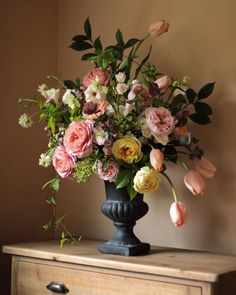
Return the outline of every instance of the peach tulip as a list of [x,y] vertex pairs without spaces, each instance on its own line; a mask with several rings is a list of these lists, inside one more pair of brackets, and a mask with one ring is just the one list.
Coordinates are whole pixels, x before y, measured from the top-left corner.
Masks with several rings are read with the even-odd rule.
[[150,153],[150,162],[152,166],[156,171],[161,172],[163,169],[164,156],[163,152],[162,152],[158,149],[152,149]]
[[169,25],[169,23],[165,20],[161,20],[163,21],[157,21],[155,22],[150,25],[148,30],[150,34],[152,37],[156,37],[168,31]]
[[186,224],[187,214],[185,205],[181,202],[173,202],[171,205],[169,213],[172,221],[177,227],[182,226],[185,222]]
[[161,93],[165,93],[170,85],[171,83],[171,78],[167,75],[163,75],[163,76],[157,79],[154,83],[157,84]]
[[212,178],[214,175],[216,171],[216,167],[207,159],[203,157],[201,157],[201,160],[197,162],[196,162],[195,166],[197,171],[203,176],[207,178]]
[[188,171],[184,178],[184,182],[187,188],[195,195],[202,195],[205,193],[206,189],[206,185],[204,180],[202,176],[195,170],[191,170],[189,171]]

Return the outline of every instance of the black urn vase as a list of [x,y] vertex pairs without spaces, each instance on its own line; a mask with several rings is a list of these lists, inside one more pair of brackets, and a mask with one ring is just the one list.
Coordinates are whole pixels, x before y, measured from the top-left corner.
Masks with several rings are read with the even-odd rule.
[[143,200],[143,195],[139,194],[131,201],[126,188],[116,189],[115,184],[105,181],[106,201],[102,204],[101,209],[104,215],[111,219],[113,223],[116,228],[116,232],[112,239],[105,243],[99,246],[99,250],[101,253],[121,255],[128,256],[134,256],[147,254],[150,250],[150,245],[147,243],[142,243],[135,235],[133,231],[133,227],[135,226],[137,220],[143,217],[148,211],[148,206]]

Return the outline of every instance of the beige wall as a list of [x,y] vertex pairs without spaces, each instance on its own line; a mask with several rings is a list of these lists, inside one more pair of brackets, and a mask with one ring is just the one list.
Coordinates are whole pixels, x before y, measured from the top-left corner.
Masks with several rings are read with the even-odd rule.
[[[42,83],[48,73],[56,73],[57,67],[57,1],[53,0],[49,1],[45,0],[38,1],[26,0],[16,1],[0,0],[0,34],[1,38],[0,53],[1,109],[1,175],[0,218],[0,245],[15,242],[48,239],[49,235],[45,234],[41,226],[48,221],[51,213],[45,203],[45,193],[41,191],[42,184],[49,178],[50,171],[46,171],[38,166],[38,158],[40,154],[46,147],[46,141],[41,127],[37,127],[27,130],[22,129],[18,124],[18,118],[22,111],[22,106],[18,105],[17,101],[19,97],[28,98],[34,93],[38,84]],[[0,254],[0,294],[10,294],[9,288],[10,282],[9,276],[10,272],[10,257]]]
[[[205,197],[195,197],[183,186],[183,179],[184,171],[172,167],[171,174],[174,178],[179,194],[188,207],[189,215],[188,223],[184,227],[176,229],[169,220],[168,211],[172,199],[170,190],[163,179],[161,188],[157,193],[148,195],[145,198],[150,207],[150,212],[138,223],[136,232],[144,240],[159,245],[199,249],[236,254],[236,241],[235,228],[236,204],[235,159],[236,141],[234,129],[236,122],[236,104],[235,100],[236,94],[235,80],[236,76],[236,64],[235,60],[236,44],[235,34],[236,22],[235,14],[236,2],[232,0],[227,0],[223,2],[219,0],[202,0],[196,1],[182,0],[178,1],[142,0],[108,0],[93,1],[89,0],[59,0],[58,70],[67,78],[73,78],[86,73],[90,65],[80,61],[80,53],[75,52],[68,48],[72,37],[82,31],[84,19],[89,15],[93,25],[95,35],[102,35],[102,40],[108,44],[114,41],[114,34],[119,27],[126,37],[141,37],[145,35],[149,24],[157,19],[166,19],[170,21],[170,29],[168,33],[153,41],[153,49],[151,62],[159,66],[160,70],[180,79],[184,75],[188,74],[192,79],[192,87],[197,89],[209,81],[216,81],[216,91],[210,101],[214,109],[213,124],[204,127],[198,126],[192,128],[196,135],[201,137],[201,146],[205,149],[207,157],[213,161],[218,168],[218,172],[214,180],[207,181],[208,189]],[[100,214],[100,205],[104,199],[103,183],[95,177],[92,182],[84,185],[78,185],[66,180],[59,197],[60,201],[59,206],[61,212],[71,212],[68,223],[75,233],[98,238],[109,238],[113,229],[111,222]],[[146,52],[149,44],[145,44],[142,53]]]

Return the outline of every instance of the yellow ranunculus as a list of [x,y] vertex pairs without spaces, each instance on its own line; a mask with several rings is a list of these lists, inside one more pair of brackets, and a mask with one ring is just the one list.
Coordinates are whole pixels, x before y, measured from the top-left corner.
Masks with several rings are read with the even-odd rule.
[[145,193],[152,192],[159,188],[160,179],[159,178],[158,174],[155,170],[150,168],[147,166],[143,167],[136,173],[136,174],[134,178],[134,186],[133,186],[135,190],[136,191],[142,194]]
[[132,163],[137,162],[142,158],[141,144],[135,137],[131,136],[123,136],[125,137],[119,139],[114,142],[112,149],[113,154],[116,159],[122,160],[128,163]]

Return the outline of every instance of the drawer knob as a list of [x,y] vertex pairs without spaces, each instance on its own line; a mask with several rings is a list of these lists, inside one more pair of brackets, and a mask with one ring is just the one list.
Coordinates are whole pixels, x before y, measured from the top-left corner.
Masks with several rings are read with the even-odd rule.
[[46,288],[54,293],[59,293],[64,294],[69,293],[69,289],[66,287],[64,283],[60,282],[53,281],[47,285]]

